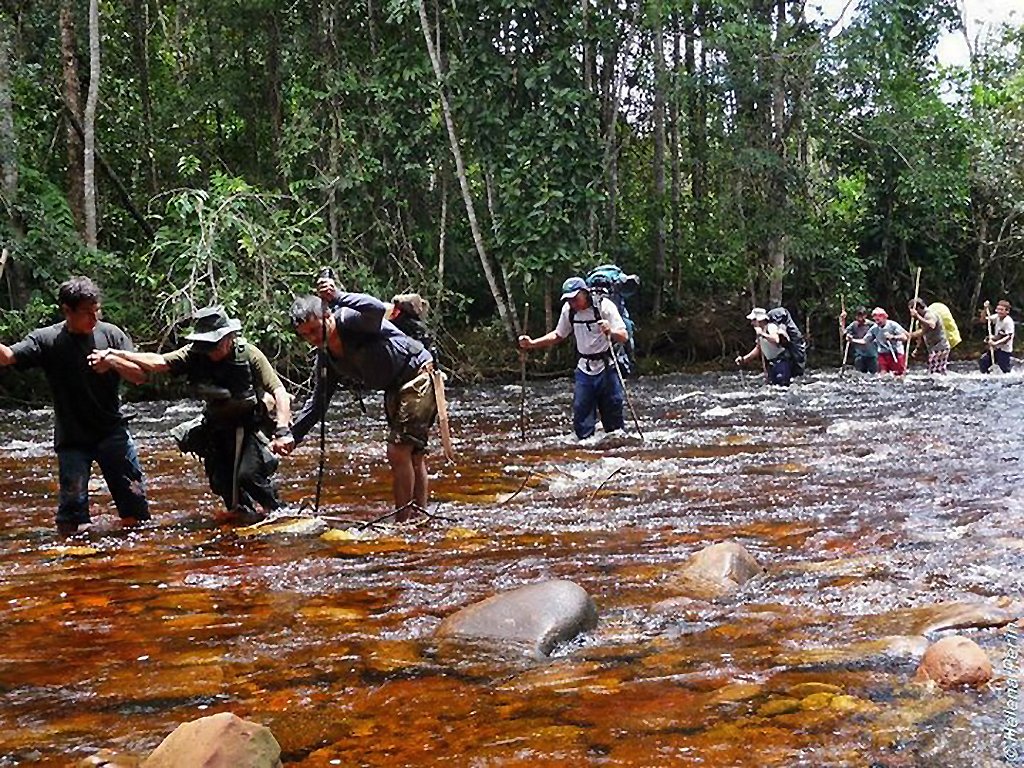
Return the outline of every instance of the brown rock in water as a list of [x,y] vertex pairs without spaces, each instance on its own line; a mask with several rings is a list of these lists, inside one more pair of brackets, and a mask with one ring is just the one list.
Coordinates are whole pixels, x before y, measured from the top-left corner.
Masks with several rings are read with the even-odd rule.
[[246,721],[230,713],[221,713],[179,725],[142,764],[142,768],[282,768],[280,757],[280,746],[269,729],[256,723]]
[[596,626],[597,614],[595,605],[585,590],[572,582],[563,580],[552,580],[526,586],[506,593],[496,595],[461,610],[445,619],[435,632],[437,637],[484,641],[498,645],[525,648],[536,657],[546,656],[558,644]]
[[712,599],[733,593],[753,577],[761,574],[764,570],[747,550],[739,543],[728,541],[714,544],[702,549],[689,558],[672,576],[670,586],[682,594],[703,599]]
[[985,652],[972,640],[959,636],[948,636],[929,646],[923,657],[914,679],[918,681],[932,681],[944,689],[958,687],[963,685],[978,686],[990,680],[992,676],[991,664]]

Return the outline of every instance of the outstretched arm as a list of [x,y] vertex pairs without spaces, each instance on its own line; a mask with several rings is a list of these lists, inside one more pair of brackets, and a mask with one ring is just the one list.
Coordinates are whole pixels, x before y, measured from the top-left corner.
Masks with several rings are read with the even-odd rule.
[[142,384],[146,380],[145,370],[137,363],[127,358],[114,354],[114,352],[125,352],[121,350],[116,350],[112,348],[95,350],[87,356],[87,360],[91,368],[98,373],[116,372],[121,378],[135,385]]
[[543,336],[535,339],[527,335],[522,335],[518,337],[518,346],[522,349],[533,349],[550,347],[564,340],[565,337],[560,337],[554,329]]
[[107,353],[112,357],[132,363],[144,372],[168,372],[169,366],[164,356],[157,353],[137,352],[113,348],[100,351]]

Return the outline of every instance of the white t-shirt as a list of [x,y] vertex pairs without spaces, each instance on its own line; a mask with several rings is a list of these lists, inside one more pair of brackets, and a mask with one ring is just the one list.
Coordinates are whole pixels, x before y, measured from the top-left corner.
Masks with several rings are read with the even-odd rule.
[[[785,353],[785,347],[775,343],[764,336],[758,335],[756,338],[762,354],[767,361],[773,361]],[[778,334],[781,341],[789,338],[785,328],[769,322],[765,328],[765,332],[769,334]]]
[[998,313],[989,316],[989,321],[994,321],[993,332],[993,337],[998,337],[1005,334],[1009,336],[1006,340],[995,345],[995,349],[1007,352],[1012,353],[1015,326],[1013,321],[1009,315],[999,319]]
[[570,320],[570,302],[564,302],[555,330],[559,338],[565,338],[574,333],[578,353],[581,355],[577,367],[582,371],[589,374],[598,374],[604,370],[606,363],[602,360],[588,360],[582,356],[608,352],[611,347],[611,341],[601,330],[597,321],[603,318],[609,322],[612,332],[625,331],[625,325],[615,304],[606,297],[600,297],[599,305],[600,317],[593,306],[575,313],[574,319]]

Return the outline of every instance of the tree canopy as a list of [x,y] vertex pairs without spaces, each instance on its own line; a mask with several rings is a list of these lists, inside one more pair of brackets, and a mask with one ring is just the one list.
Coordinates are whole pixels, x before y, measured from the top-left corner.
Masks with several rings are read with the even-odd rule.
[[91,274],[104,286],[108,310],[144,345],[167,345],[195,308],[217,301],[245,319],[247,331],[287,368],[299,360],[284,318],[290,295],[308,291],[319,266],[332,265],[347,288],[384,296],[415,289],[430,298],[446,329],[486,329],[499,342],[520,332],[523,302],[544,307],[549,328],[562,278],[611,260],[642,277],[641,315],[679,318],[710,302],[785,306],[823,326],[844,300],[897,305],[909,295],[919,266],[924,293],[972,315],[981,300],[1019,297],[1024,284],[1024,27],[1008,27],[973,43],[968,67],[940,68],[934,50],[941,34],[963,28],[952,0],[861,0],[845,25],[814,17],[796,0],[677,0],[427,4],[424,0],[353,3],[263,0],[16,0],[0,9],[0,236],[8,253],[0,297],[0,335],[16,336],[51,313],[56,284],[70,274]]

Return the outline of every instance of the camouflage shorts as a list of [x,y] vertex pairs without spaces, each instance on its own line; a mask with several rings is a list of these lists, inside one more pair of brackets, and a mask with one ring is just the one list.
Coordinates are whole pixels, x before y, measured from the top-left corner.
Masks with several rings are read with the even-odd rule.
[[430,373],[424,371],[398,389],[391,389],[385,392],[385,410],[389,427],[388,442],[397,444],[410,445],[418,452],[426,449],[430,430],[437,416],[437,408],[433,384]]

